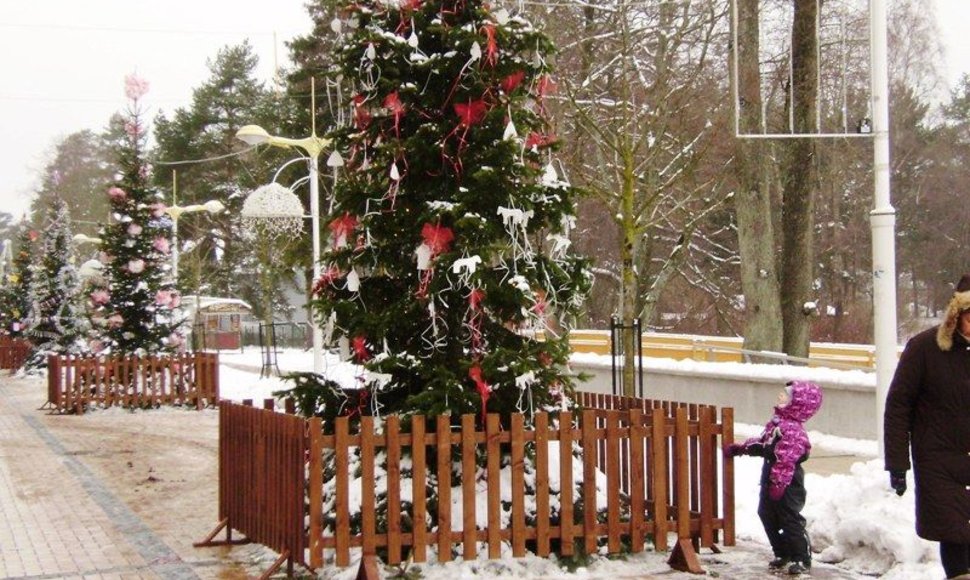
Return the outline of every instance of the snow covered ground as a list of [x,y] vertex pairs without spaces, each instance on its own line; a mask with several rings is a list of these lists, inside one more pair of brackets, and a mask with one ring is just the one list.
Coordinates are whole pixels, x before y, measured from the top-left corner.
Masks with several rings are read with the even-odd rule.
[[[841,438],[809,431],[815,453],[844,454],[861,458],[848,472],[824,476],[812,473],[811,460],[806,464],[808,500],[804,513],[815,552],[815,576],[831,578],[867,578],[875,576],[898,580],[915,580],[943,578],[937,544],[919,539],[914,533],[914,497],[911,490],[900,498],[891,491],[874,441]],[[621,560],[598,559],[587,568],[569,572],[550,561],[533,558],[516,560],[457,562],[422,567],[423,577],[438,580],[491,577],[528,578],[643,578],[661,574],[665,578],[681,578],[681,573],[672,573],[665,563],[666,555],[649,552]],[[771,554],[756,512],[761,458],[739,457],[735,464],[737,546],[718,555],[702,554],[702,563],[709,573],[724,578],[757,578],[769,576],[765,565]],[[258,348],[249,348],[243,353],[220,353],[222,397],[235,400],[250,398],[257,401],[272,396],[271,392],[291,386],[279,377],[259,379],[260,357]],[[277,363],[281,373],[312,370],[311,353],[295,349],[280,352]],[[342,383],[353,380],[353,371],[328,356],[325,367]],[[758,374],[778,373],[779,386],[789,379],[792,369],[773,365],[754,365]],[[761,425],[735,425],[738,439],[760,433]],[[356,578],[357,568],[348,568],[332,578]],[[798,378],[811,379],[811,369],[800,369]],[[765,417],[767,421],[773,401],[765,401]],[[676,365],[678,361],[665,361],[665,365]],[[685,361],[685,369],[697,363]]]

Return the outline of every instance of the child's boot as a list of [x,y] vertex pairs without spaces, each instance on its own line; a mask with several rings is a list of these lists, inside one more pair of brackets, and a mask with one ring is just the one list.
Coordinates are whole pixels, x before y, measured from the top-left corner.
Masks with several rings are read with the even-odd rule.
[[777,557],[769,562],[768,566],[769,570],[774,571],[779,571],[785,569],[789,565],[790,559],[786,557]]
[[805,561],[796,561],[792,563],[788,568],[788,574],[793,576],[797,575],[806,574],[810,572],[811,567],[811,563],[810,559]]

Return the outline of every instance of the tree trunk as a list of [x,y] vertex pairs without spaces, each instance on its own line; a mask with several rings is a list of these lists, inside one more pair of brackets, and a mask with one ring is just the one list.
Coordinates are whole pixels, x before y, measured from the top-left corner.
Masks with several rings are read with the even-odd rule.
[[[809,137],[791,139],[784,178],[782,277],[781,295],[784,335],[783,349],[788,355],[808,357],[810,336],[810,321],[804,307],[812,298],[812,284],[814,272],[813,247],[813,222],[816,185],[815,156],[815,140]],[[792,40],[792,79],[789,102],[793,113],[795,134],[815,133],[816,128],[817,86],[817,0],[795,0]]]
[[[735,166],[739,186],[734,199],[737,223],[742,289],[745,299],[744,349],[763,350],[776,352],[782,349],[782,321],[771,206],[770,183],[765,174],[767,150],[760,139],[739,139]],[[738,79],[731,79],[738,85],[739,99],[739,123],[741,132],[757,132],[760,128],[761,97],[758,61],[759,43],[759,16],[757,2],[738,2],[737,40]]]

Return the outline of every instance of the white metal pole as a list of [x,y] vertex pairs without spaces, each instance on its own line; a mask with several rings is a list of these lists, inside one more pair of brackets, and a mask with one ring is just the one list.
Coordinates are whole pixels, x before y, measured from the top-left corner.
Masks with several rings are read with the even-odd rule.
[[[313,280],[311,286],[319,279],[321,273],[320,254],[321,249],[320,242],[320,230],[319,225],[320,217],[319,183],[318,160],[319,152],[310,154],[310,188],[311,222],[312,232]],[[323,333],[322,328],[311,311],[309,311],[313,345],[313,369],[315,373],[323,373]]]
[[173,215],[172,218],[172,247],[171,251],[172,255],[172,271],[173,281],[177,289],[178,285],[179,254],[178,231],[178,218]]
[[897,347],[896,279],[894,234],[895,228],[895,211],[890,201],[889,93],[887,51],[887,0],[870,0],[871,51],[872,65],[871,88],[873,112],[872,126],[874,141],[874,207],[870,214],[872,242],[873,304],[875,360],[876,368],[876,405],[877,441],[880,457],[884,454],[883,441],[883,419],[886,395],[897,364]]

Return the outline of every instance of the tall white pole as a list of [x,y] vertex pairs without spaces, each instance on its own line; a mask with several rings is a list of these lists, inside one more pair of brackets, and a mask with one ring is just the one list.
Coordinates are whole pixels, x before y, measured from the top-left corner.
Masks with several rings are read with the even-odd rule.
[[886,395],[897,364],[897,347],[896,279],[894,234],[895,228],[895,211],[891,204],[890,193],[889,102],[887,23],[887,0],[870,0],[870,15],[872,72],[871,82],[874,147],[874,207],[870,214],[872,243],[873,300],[874,336],[876,375],[876,404],[877,442],[880,455],[883,456],[883,419]]
[[[176,213],[169,214],[172,220],[172,246],[171,250],[172,256],[172,268],[173,282],[177,290],[178,286],[179,249],[178,236],[178,220],[179,216],[176,209]],[[177,172],[173,169],[172,176],[173,183],[172,196],[172,207],[177,209]]]
[[[320,254],[321,249],[320,242],[320,230],[319,225],[320,217],[319,183],[318,160],[319,153],[310,154],[310,199],[312,238],[313,279],[311,286],[319,279],[321,273]],[[318,374],[323,372],[323,333],[322,328],[311,311],[310,318],[313,346],[313,371]]]

